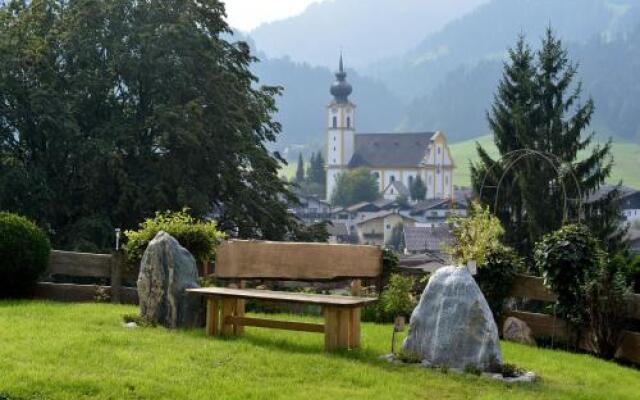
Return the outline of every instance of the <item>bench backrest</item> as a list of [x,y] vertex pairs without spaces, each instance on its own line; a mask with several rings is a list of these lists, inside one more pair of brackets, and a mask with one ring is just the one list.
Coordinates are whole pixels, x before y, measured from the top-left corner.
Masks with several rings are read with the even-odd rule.
[[270,279],[293,280],[330,280],[344,278],[376,278],[382,273],[382,252],[378,247],[369,246],[316,243],[301,243],[232,240],[222,243],[217,249],[215,275],[220,278],[235,279]]

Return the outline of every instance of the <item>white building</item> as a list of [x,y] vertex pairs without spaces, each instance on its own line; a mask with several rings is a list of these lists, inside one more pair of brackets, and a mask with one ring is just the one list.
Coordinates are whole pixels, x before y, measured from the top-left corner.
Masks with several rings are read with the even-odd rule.
[[409,133],[390,133],[362,134],[356,133],[356,106],[347,99],[352,92],[352,86],[347,82],[341,55],[336,80],[331,87],[331,94],[335,97],[328,106],[327,121],[327,170],[326,197],[330,198],[335,188],[338,176],[349,169],[361,167],[368,168],[377,179],[380,193],[390,191],[393,182],[401,182],[407,189],[412,187],[414,181],[420,176],[427,189],[425,198],[453,198],[453,173],[455,166],[445,135],[441,132]]

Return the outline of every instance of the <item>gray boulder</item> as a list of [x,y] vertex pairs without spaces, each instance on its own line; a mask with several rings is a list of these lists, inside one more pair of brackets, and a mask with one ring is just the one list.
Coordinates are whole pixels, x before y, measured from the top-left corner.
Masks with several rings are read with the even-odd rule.
[[508,317],[505,321],[503,325],[503,338],[506,340],[518,343],[535,346],[536,342],[534,337],[532,331],[526,322],[514,317]]
[[487,302],[472,276],[466,268],[446,267],[438,270],[430,279],[422,295],[419,303],[412,313],[408,335],[403,344],[403,352],[436,367],[446,367],[460,369],[470,366],[486,371],[496,371],[502,363],[498,330]]
[[170,328],[187,328],[200,326],[200,299],[196,296],[187,296],[186,289],[199,287],[196,262],[193,256],[174,238],[161,230],[149,244],[142,258],[137,284],[141,317],[148,321]]

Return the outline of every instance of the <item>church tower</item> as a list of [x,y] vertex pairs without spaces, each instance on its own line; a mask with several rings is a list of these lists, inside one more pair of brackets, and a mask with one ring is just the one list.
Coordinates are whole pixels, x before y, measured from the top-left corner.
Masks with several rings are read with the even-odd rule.
[[347,73],[344,71],[342,55],[341,53],[340,58],[338,71],[335,75],[337,80],[332,84],[330,91],[334,98],[328,106],[327,129],[327,153],[326,161],[327,165],[326,198],[330,200],[336,185],[338,175],[346,170],[354,152],[355,142],[355,105],[349,101],[348,97],[352,92],[352,87],[346,80]]

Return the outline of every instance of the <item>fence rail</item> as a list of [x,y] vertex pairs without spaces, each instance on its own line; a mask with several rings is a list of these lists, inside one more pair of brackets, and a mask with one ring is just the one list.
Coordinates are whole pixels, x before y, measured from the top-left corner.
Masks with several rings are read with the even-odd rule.
[[[570,330],[568,324],[563,320],[552,315],[513,310],[506,314],[520,319],[527,323],[536,337],[554,337],[560,340],[567,340],[570,336]],[[511,297],[548,302],[556,301],[556,295],[543,285],[543,278],[523,275],[517,275],[511,293]],[[624,331],[622,339],[615,357],[640,364],[640,332]],[[628,319],[640,319],[640,294],[634,294],[629,297],[628,303]],[[580,345],[583,350],[592,351],[593,347],[584,340]]]

